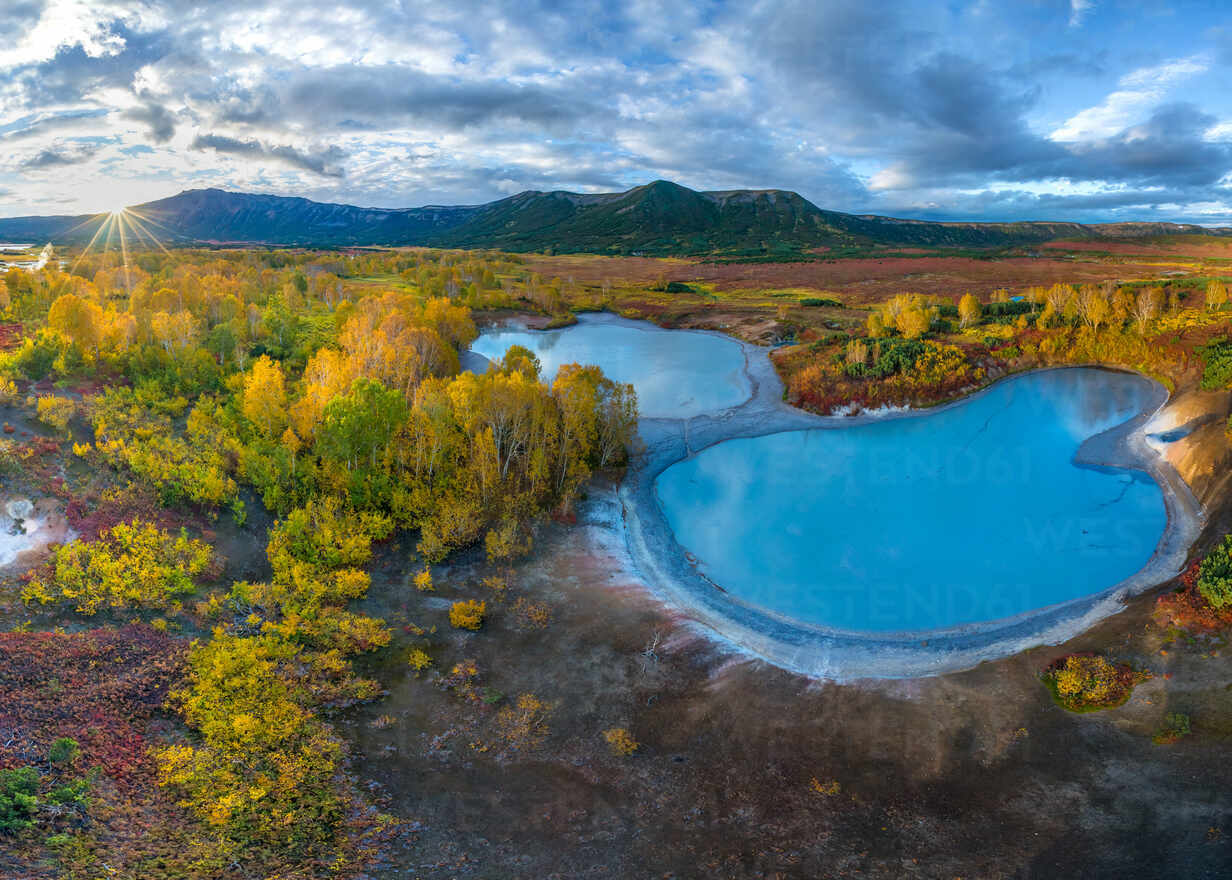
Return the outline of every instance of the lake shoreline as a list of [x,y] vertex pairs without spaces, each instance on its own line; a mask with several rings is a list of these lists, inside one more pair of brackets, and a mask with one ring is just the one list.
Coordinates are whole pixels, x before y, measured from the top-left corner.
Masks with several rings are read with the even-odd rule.
[[[1097,593],[1003,619],[936,630],[864,633],[806,624],[743,602],[718,588],[690,562],[671,529],[655,494],[655,480],[666,468],[724,440],[819,428],[841,428],[871,422],[931,415],[946,408],[963,405],[1006,380],[1033,372],[1076,368],[1068,365],[1007,374],[957,399],[918,410],[896,411],[879,415],[819,416],[785,403],[782,383],[766,349],[735,339],[743,351],[753,396],[738,406],[685,419],[644,419],[639,422],[640,449],[635,453],[619,491],[630,555],[650,590],[670,602],[719,639],[789,671],[813,677],[841,681],[864,678],[910,678],[958,671],[1040,645],[1062,643],[1122,609],[1125,601],[1179,574],[1204,522],[1203,509],[1176,470],[1147,443],[1145,428],[1165,411],[1171,398],[1165,386],[1135,371],[1098,365],[1094,368],[1130,373],[1152,384],[1158,403],[1126,422],[1085,440],[1075,457],[1075,464],[1145,471],[1160,486],[1167,515],[1166,527],[1149,561],[1133,575]],[[717,331],[688,331],[709,333],[733,339]],[[623,322],[613,315],[598,318]]]

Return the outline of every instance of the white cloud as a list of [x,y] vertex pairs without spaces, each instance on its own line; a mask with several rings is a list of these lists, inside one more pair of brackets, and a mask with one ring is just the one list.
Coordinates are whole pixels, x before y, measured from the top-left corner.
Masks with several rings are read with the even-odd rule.
[[5,49],[0,49],[0,69],[48,61],[63,49],[79,47],[90,57],[94,58],[117,54],[125,48],[125,40],[112,29],[117,22],[133,25],[140,21],[152,25],[150,10],[133,9],[130,4],[92,0],[50,0],[41,12],[37,22],[22,34]]
[[1224,121],[1213,126],[1204,133],[1204,139],[1213,142],[1232,142],[1232,121]]
[[1094,0],[1071,0],[1071,13],[1069,23],[1070,27],[1076,27],[1080,26],[1087,15],[1095,6]]
[[1206,71],[1210,65],[1209,59],[1201,55],[1178,59],[1153,67],[1141,68],[1123,76],[1119,81],[1120,88],[1110,94],[1099,104],[1075,114],[1048,136],[1055,142],[1074,142],[1098,140],[1109,137],[1125,129],[1143,112],[1163,99],[1174,86],[1183,80]]
[[917,185],[917,181],[907,168],[905,168],[900,162],[877,171],[869,180],[868,189],[876,192],[911,189]]

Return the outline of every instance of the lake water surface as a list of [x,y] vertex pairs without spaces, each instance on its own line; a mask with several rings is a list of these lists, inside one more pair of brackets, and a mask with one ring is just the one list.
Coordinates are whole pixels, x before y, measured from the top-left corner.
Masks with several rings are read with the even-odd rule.
[[713,334],[664,330],[648,324],[644,326],[582,314],[577,325],[549,332],[504,326],[486,331],[474,342],[471,349],[490,359],[499,359],[513,345],[521,345],[533,351],[540,360],[543,375],[551,380],[561,365],[568,363],[593,364],[599,366],[609,378],[636,386],[641,417],[658,418],[684,418],[737,405],[748,399],[752,389],[744,370],[745,357],[738,343]]
[[932,629],[1003,618],[1104,590],[1134,573],[1149,560],[1167,523],[1161,488],[1144,472],[1076,467],[1073,456],[1085,439],[1135,417],[1152,397],[1150,382],[1135,375],[1082,368],[1033,373],[1006,380],[968,401],[929,414],[844,427],[789,432],[722,442],[666,469],[656,483],[659,502],[679,544],[698,557],[700,569],[716,584],[744,601],[798,620],[841,629],[877,632]]

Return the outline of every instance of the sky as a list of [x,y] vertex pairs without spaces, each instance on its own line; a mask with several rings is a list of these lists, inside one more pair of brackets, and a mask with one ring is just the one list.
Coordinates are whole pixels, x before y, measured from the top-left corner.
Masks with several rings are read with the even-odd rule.
[[526,190],[618,191],[662,177],[697,189],[776,188],[795,190],[824,209],[932,219],[1168,220],[1232,225],[1232,3],[1118,0],[686,0],[447,0],[2,0],[0,15],[0,215],[97,213],[205,186],[382,207],[481,203]]

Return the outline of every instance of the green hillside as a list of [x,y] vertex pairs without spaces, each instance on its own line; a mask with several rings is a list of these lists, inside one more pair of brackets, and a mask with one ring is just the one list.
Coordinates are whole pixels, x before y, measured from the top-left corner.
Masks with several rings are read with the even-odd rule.
[[[922,221],[824,211],[794,192],[779,190],[696,191],[661,180],[620,193],[593,194],[529,191],[479,206],[430,206],[407,209],[367,208],[277,196],[228,192],[216,189],[192,190],[130,209],[170,242],[312,246],[415,245],[535,252],[701,256],[732,259],[790,259],[818,250],[850,251],[878,247],[991,249],[1065,239],[1125,238],[1137,235],[1228,234],[1232,231],[1164,223],[1087,225],[1063,222],[978,223]],[[106,221],[107,213],[92,217],[29,217],[0,219],[0,241],[83,243]]]

